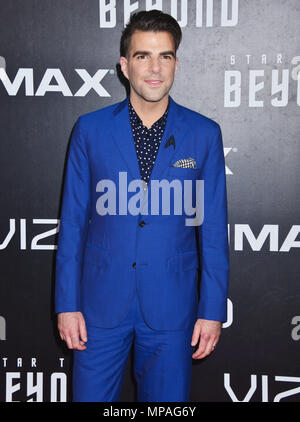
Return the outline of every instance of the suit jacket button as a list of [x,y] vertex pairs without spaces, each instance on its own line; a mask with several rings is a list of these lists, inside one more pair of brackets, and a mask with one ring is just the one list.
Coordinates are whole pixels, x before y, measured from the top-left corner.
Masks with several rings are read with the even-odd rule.
[[140,221],[142,222],[139,222],[139,226],[142,227],[146,224],[144,221]]
[[132,265],[133,268],[136,268],[136,263],[135,261]]

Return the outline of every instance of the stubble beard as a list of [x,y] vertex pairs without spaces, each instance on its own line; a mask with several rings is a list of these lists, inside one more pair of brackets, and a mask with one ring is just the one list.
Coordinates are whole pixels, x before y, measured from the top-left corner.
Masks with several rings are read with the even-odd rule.
[[173,82],[168,86],[164,87],[162,91],[155,92],[154,89],[152,93],[148,93],[146,89],[137,89],[135,86],[131,85],[131,90],[133,90],[137,96],[143,99],[144,101],[149,102],[159,102],[164,98],[169,95],[170,90],[172,86]]

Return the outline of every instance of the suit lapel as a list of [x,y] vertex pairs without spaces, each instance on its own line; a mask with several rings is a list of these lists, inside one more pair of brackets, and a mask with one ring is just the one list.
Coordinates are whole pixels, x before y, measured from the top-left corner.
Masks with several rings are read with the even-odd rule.
[[[168,115],[165,129],[159,148],[153,169],[149,180],[159,179],[163,177],[171,164],[173,156],[179,149],[182,145],[184,141],[184,135],[186,132],[187,128],[184,123],[178,104],[170,97],[170,101]],[[130,122],[128,105],[129,97],[127,97],[124,101],[120,102],[113,113],[113,120],[112,137],[124,160],[133,179],[141,179],[137,156],[133,137]]]
[[113,139],[123,158],[133,179],[140,179],[140,173],[136,151],[133,137],[130,122],[129,111],[128,107],[129,97],[127,97],[124,101],[120,102],[116,108],[113,113],[113,124],[112,131]]
[[182,115],[180,112],[178,104],[170,97],[170,102],[169,109],[166,126],[159,148],[158,152],[152,172],[149,180],[161,179],[167,171],[172,162],[174,154],[178,151],[181,147],[184,141],[184,135],[186,132],[187,128],[184,123]]

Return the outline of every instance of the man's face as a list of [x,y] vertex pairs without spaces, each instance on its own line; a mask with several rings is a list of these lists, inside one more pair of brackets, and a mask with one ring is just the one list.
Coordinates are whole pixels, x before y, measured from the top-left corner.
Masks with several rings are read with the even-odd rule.
[[173,38],[168,32],[153,32],[135,31],[132,36],[128,54],[128,58],[120,57],[121,70],[129,81],[131,90],[131,96],[150,102],[158,102],[167,96],[172,86],[177,68],[178,60],[175,56],[175,50]]

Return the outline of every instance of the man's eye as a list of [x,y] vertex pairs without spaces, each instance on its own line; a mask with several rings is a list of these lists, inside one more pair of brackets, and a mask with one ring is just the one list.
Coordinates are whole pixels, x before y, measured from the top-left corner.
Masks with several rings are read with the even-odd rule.
[[172,56],[168,55],[164,55],[163,57],[164,59],[171,60],[172,58]]
[[136,57],[138,58],[136,59],[142,60],[146,58],[146,56],[144,55],[140,55]]

